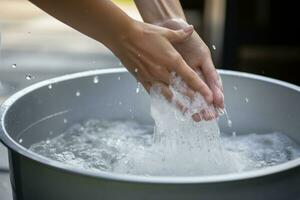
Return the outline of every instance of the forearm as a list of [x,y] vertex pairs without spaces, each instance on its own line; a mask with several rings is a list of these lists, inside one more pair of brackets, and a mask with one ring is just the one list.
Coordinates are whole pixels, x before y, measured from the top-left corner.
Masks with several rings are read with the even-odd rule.
[[173,19],[182,20],[186,20],[183,10],[179,1],[180,0],[135,0],[135,3],[144,21],[153,24],[159,24],[165,21],[171,20]]
[[109,0],[102,0],[98,1],[92,0],[76,0],[78,1],[70,0],[29,0],[33,3],[54,17],[70,26],[84,34],[102,43],[108,47],[112,49],[113,47],[112,42],[129,28],[133,20]]

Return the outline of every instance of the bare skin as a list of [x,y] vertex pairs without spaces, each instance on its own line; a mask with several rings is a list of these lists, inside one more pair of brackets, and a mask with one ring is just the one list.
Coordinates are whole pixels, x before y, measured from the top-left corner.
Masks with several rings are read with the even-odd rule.
[[[80,0],[76,1],[70,0],[30,0],[36,5],[51,15],[86,35],[104,44],[121,60],[124,65],[148,91],[151,86],[155,81],[159,83],[166,89],[163,89],[165,95],[170,96],[168,88],[170,73],[174,71],[182,78],[193,91],[201,93],[209,104],[217,102],[210,85],[208,86],[205,81],[209,82],[210,79],[201,79],[197,73],[198,68],[196,66],[200,65],[198,61],[194,63],[194,55],[191,60],[184,51],[190,52],[189,48],[190,40],[196,36],[192,26],[186,24],[181,27],[175,27],[171,26],[167,23],[164,24],[165,20],[161,22],[160,26],[147,23],[139,22],[131,18],[109,0],[92,1],[88,0]],[[182,10],[177,10],[178,5],[178,0],[170,0],[170,6],[169,10],[175,9],[176,13],[184,16]],[[202,54],[193,53],[196,57]],[[204,70],[199,68],[205,76]],[[209,119],[212,117],[207,117],[204,119]],[[152,2],[152,0],[144,0],[147,1]],[[153,5],[154,10],[157,8]],[[205,54],[206,57],[211,55]],[[143,16],[143,12],[140,10]]]
[[[186,62],[192,69],[201,73],[202,80],[205,81],[213,95],[213,103],[216,108],[224,109],[224,101],[223,88],[221,80],[219,75],[216,70],[212,61],[211,55],[209,49],[198,34],[194,31],[191,37],[183,42],[179,43],[173,43],[173,45],[178,52],[183,57]],[[142,16],[144,21],[149,23],[154,24],[174,30],[178,30],[190,25],[186,21],[184,13],[180,4],[179,0],[135,0],[135,2]],[[214,115],[204,112],[202,117],[207,120],[217,116],[217,113]],[[194,119],[199,122],[201,116],[197,115],[193,115]],[[189,96],[193,96],[190,93]]]

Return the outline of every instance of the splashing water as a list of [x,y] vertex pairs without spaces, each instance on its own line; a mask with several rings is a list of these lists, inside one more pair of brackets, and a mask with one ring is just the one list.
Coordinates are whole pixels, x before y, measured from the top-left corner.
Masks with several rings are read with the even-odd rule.
[[98,76],[96,76],[93,78],[93,82],[96,84],[99,83],[99,79]]
[[214,45],[212,45],[213,50],[216,50],[216,46]]
[[75,95],[78,97],[81,95],[80,91],[76,91]]
[[[73,125],[63,133],[53,138],[31,145],[30,150],[48,158],[82,169],[97,171],[104,171],[151,176],[193,176],[229,173],[262,168],[282,163],[300,157],[300,147],[285,135],[280,133],[237,135],[235,131],[222,137],[216,120],[196,122],[191,118],[193,114],[204,109],[212,113],[215,109],[208,105],[200,94],[195,94],[193,101],[182,94],[187,88],[186,84],[173,74],[170,89],[174,95],[170,103],[162,96],[160,87],[154,84],[150,92],[151,100],[151,114],[155,122],[155,126],[140,124],[134,121],[111,121],[91,119],[82,123]],[[183,113],[177,109],[178,102],[188,108]],[[225,114],[229,120],[226,110]]]
[[32,75],[28,74],[26,74],[25,77],[26,80],[32,80],[34,77]]
[[136,93],[139,93],[140,92],[140,88],[141,84],[139,81],[137,84]]

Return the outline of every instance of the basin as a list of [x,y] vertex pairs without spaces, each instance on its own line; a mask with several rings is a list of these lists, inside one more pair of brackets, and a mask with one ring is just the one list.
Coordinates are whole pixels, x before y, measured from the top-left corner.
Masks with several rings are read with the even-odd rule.
[[[10,172],[10,176],[14,200],[78,200],[89,199],[98,200],[102,199],[125,200],[155,199],[172,200],[186,199],[197,200],[236,200],[296,199],[300,200],[300,158],[295,159],[278,165],[256,170],[237,173],[201,176],[179,176],[175,177],[161,176],[144,176],[106,172],[98,172],[79,169],[48,159],[28,150],[31,144],[56,136],[67,129],[70,125],[90,118],[105,119],[134,119],[141,123],[154,124],[150,114],[150,103],[148,95],[145,91],[136,92],[137,83],[131,75],[124,69],[105,69],[93,71],[83,72],[64,76],[44,81],[33,85],[18,92],[9,98],[0,107],[1,116],[0,137],[3,144],[8,148]],[[227,111],[233,123],[233,127],[228,127],[225,118],[220,118],[219,123],[222,132],[230,132],[234,131],[238,134],[247,134],[255,132],[259,134],[277,131],[283,132],[295,141],[300,144],[300,125],[299,121],[300,105],[300,87],[281,81],[257,75],[231,71],[219,70],[223,81]],[[94,83],[96,75],[99,81]],[[122,100],[122,107],[118,104]],[[246,104],[244,98],[248,99]]]

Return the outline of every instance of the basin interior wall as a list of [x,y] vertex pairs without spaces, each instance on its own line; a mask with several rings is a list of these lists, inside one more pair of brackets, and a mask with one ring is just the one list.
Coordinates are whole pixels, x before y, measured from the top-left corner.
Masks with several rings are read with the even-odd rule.
[[[5,128],[12,138],[17,142],[22,138],[22,145],[27,147],[36,142],[54,137],[75,123],[93,118],[100,119],[132,119],[141,123],[154,124],[150,114],[150,101],[147,93],[137,83],[128,72],[122,70],[117,72],[98,75],[99,83],[94,83],[95,74],[88,74],[85,76],[54,83],[51,83],[51,89],[45,83],[39,88],[28,93],[17,101],[8,111],[5,120]],[[267,133],[277,131],[283,132],[300,144],[299,121],[300,106],[296,105],[300,102],[300,94],[296,90],[285,87],[281,85],[268,82],[250,77],[238,76],[228,73],[221,73],[224,88],[226,108],[229,116],[233,123],[232,127],[228,127],[227,120],[224,116],[219,119],[219,123],[221,131],[226,133],[230,133],[234,131],[238,134],[259,133]],[[136,92],[136,87],[140,87],[140,92]]]

